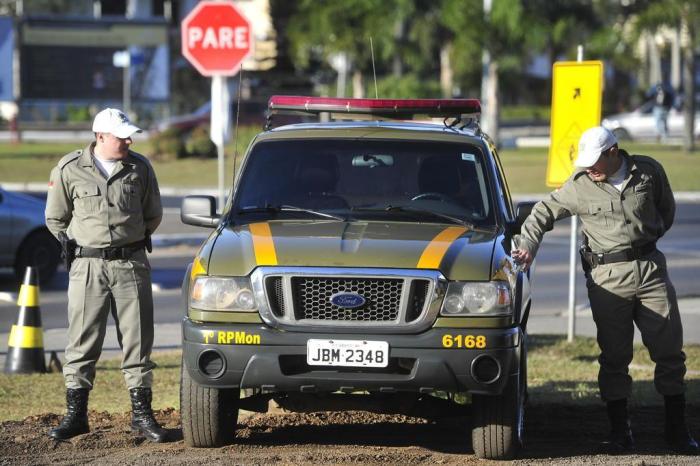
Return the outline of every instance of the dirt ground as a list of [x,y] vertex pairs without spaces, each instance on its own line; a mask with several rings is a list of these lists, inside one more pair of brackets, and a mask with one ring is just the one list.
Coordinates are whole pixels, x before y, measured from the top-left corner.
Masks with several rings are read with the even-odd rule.
[[[399,464],[486,465],[499,463],[475,459],[471,449],[468,419],[438,423],[430,423],[421,419],[356,412],[301,414],[287,413],[240,415],[236,444],[216,449],[196,449],[185,446],[179,424],[179,413],[172,409],[157,412],[157,419],[169,430],[170,442],[162,444],[153,444],[134,436],[129,429],[129,414],[113,414],[90,412],[91,432],[65,442],[52,441],[45,432],[60,421],[60,414],[48,414],[29,417],[21,421],[7,421],[0,424],[0,465],[68,465],[89,463],[115,465],[147,464],[155,465],[294,464],[323,464],[374,465]],[[598,443],[607,429],[603,406],[564,406],[545,405],[528,407],[526,447],[515,464],[673,465],[700,464],[700,457],[687,457],[668,454],[663,441],[663,407],[633,408],[632,420],[638,446],[634,455],[614,456],[599,453]],[[688,412],[691,428],[696,433],[700,433],[700,407],[690,406]]]

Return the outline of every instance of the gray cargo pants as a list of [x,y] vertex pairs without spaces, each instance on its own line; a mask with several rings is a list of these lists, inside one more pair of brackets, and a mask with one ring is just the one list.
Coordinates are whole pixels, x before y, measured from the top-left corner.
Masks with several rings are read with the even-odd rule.
[[152,370],[155,366],[150,359],[153,342],[153,304],[151,286],[150,268],[145,251],[138,251],[128,260],[106,260],[95,258],[77,258],[71,267],[68,291],[68,341],[65,353],[66,362],[63,369],[66,388],[92,388],[95,376],[95,366],[102,350],[108,317],[111,310],[115,320],[119,344],[122,349],[122,366],[127,388],[148,387],[152,385]]
[[592,312],[597,328],[597,339],[601,352],[599,359],[600,367],[598,380],[601,397],[605,402],[630,397],[632,379],[627,370],[633,358],[634,323],[639,328],[643,342],[656,365],[654,379],[656,390],[663,395],[676,395],[684,392],[685,355],[682,350],[683,344],[682,328],[675,290],[668,276],[665,257],[660,251],[655,251],[643,260],[638,260],[600,265],[592,270],[587,285]]

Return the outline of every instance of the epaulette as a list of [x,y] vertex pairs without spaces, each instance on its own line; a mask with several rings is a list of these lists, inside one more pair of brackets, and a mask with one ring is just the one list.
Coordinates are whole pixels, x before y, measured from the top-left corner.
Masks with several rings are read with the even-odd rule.
[[150,165],[150,162],[147,157],[144,156],[138,153],[133,151],[129,151],[129,154],[135,159],[146,164],[146,165]]
[[643,163],[654,166],[656,169],[660,164],[657,160],[652,157],[644,155],[640,155],[636,154],[635,155],[631,155],[629,156],[631,160],[635,163]]
[[150,160],[145,156],[141,154],[131,151],[129,151],[129,153],[136,161],[141,163],[145,165],[147,169],[147,170],[152,172],[153,170]]
[[60,159],[58,163],[58,167],[59,169],[63,169],[67,164],[81,156],[83,152],[83,149],[79,149],[72,152],[71,152]]

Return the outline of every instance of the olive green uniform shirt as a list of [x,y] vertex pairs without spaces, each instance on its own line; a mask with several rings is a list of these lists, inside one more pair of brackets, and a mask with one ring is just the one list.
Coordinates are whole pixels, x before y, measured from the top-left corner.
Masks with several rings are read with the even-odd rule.
[[45,214],[47,227],[55,235],[64,230],[79,246],[99,248],[124,246],[144,239],[146,230],[153,233],[162,220],[162,208],[159,190],[154,171],[147,159],[141,155],[131,151],[125,159],[118,162],[108,179],[101,173],[92,155],[94,142],[85,149],[75,151],[62,158],[51,173]]
[[637,155],[631,156],[623,150],[619,150],[627,163],[627,175],[620,191],[606,181],[596,183],[582,170],[576,172],[557,190],[551,193],[548,198],[536,204],[521,228],[521,234],[515,238],[516,246],[530,252],[534,257],[542,240],[544,233],[552,229],[555,221],[573,215],[580,215],[583,231],[593,252],[600,253],[616,252],[635,247],[640,247],[658,240],[672,225],[675,212],[675,200],[663,167],[651,157]]

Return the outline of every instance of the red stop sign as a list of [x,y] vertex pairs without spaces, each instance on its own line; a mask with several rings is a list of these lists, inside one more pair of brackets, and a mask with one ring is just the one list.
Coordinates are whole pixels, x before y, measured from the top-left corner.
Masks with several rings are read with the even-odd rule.
[[247,20],[236,8],[233,3],[221,1],[200,1],[181,23],[182,53],[203,76],[212,76],[216,75],[229,76],[236,74],[240,63],[247,57],[251,50],[251,35],[250,26]]

